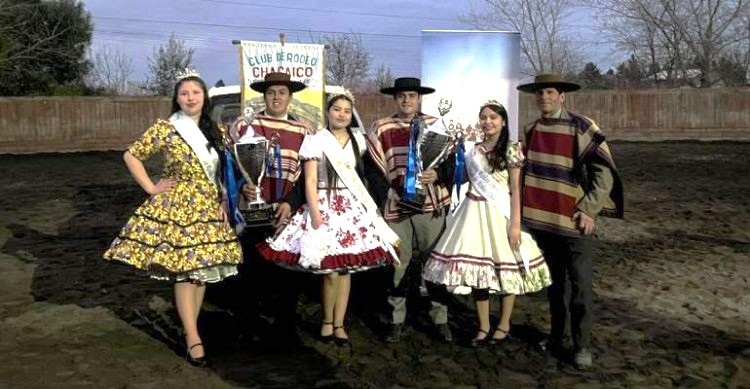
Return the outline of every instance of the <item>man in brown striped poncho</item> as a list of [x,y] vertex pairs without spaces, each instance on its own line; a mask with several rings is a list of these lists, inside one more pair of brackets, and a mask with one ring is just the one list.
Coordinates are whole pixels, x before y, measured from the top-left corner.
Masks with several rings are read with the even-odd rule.
[[[581,88],[575,83],[565,82],[556,74],[543,74],[535,77],[535,82],[517,87],[523,92],[534,93],[542,117],[524,127],[523,136],[527,153],[524,175],[523,202],[523,221],[531,230],[544,255],[552,275],[553,283],[548,290],[551,319],[551,331],[545,347],[557,355],[561,351],[567,316],[569,311],[574,350],[573,359],[576,366],[583,369],[591,367],[592,287],[592,239],[597,215],[621,218],[623,214],[623,195],[621,182],[604,136],[592,119],[567,111],[564,107],[565,94]],[[571,289],[570,301],[565,301],[566,276],[570,281]]]
[[[451,200],[449,188],[453,177],[453,160],[449,158],[435,169],[429,169],[422,172],[420,180],[430,191],[420,212],[405,208],[398,202],[403,191],[407,167],[408,144],[411,131],[410,124],[413,118],[419,117],[429,126],[438,119],[419,112],[422,95],[434,92],[433,88],[421,86],[421,81],[416,78],[397,78],[393,86],[381,89],[381,93],[393,95],[398,111],[395,115],[376,121],[367,133],[369,158],[365,158],[367,180],[375,200],[383,209],[383,217],[400,238],[399,255],[400,264],[394,266],[393,284],[389,291],[388,303],[391,307],[390,329],[384,340],[391,343],[400,341],[406,314],[406,297],[413,280],[421,280],[419,269],[437,241],[445,226],[445,219]],[[428,283],[427,288],[431,298],[432,307],[430,313],[438,337],[445,341],[452,342],[452,335],[447,323],[447,307],[444,300],[447,294],[444,287]],[[417,277],[407,277],[407,273]]]
[[[238,118],[236,135],[240,140],[244,137],[262,136],[271,141],[272,145],[278,142],[280,150],[280,159],[273,158],[272,173],[265,175],[257,188],[251,183],[245,183],[241,192],[248,198],[254,197],[257,189],[268,204],[277,204],[276,215],[276,227],[283,225],[287,222],[292,213],[305,202],[303,185],[296,185],[301,175],[301,169],[298,153],[304,138],[311,130],[288,111],[294,93],[304,89],[306,85],[297,81],[293,81],[287,73],[272,72],[265,75],[264,80],[252,83],[250,88],[263,94],[265,109],[255,114],[249,124]],[[239,309],[238,316],[250,326],[251,333],[265,323],[255,323],[261,311],[269,310],[276,315],[281,326],[274,328],[282,334],[272,338],[278,342],[294,342],[294,319],[296,308],[297,290],[294,286],[300,282],[299,275],[290,273],[264,260],[255,246],[274,233],[275,228],[267,227],[247,227],[240,236],[244,260],[240,268],[239,281],[245,297],[244,306]],[[280,161],[281,169],[277,166]]]

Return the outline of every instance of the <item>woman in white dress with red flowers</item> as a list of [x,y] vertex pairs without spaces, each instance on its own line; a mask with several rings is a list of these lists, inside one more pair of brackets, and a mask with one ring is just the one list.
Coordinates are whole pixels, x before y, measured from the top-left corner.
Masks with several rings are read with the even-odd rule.
[[349,343],[344,323],[351,284],[350,273],[387,265],[391,263],[395,255],[393,245],[398,243],[395,235],[387,226],[377,212],[377,207],[367,191],[361,179],[363,175],[361,158],[367,147],[362,133],[353,133],[350,127],[353,101],[349,96],[341,94],[334,97],[327,103],[326,110],[328,126],[315,134],[306,136],[299,151],[300,158],[304,163],[306,203],[290,220],[288,224],[279,234],[258,246],[259,252],[267,259],[287,268],[321,274],[325,274],[322,284],[322,323],[319,338],[324,341],[334,341],[341,346]]

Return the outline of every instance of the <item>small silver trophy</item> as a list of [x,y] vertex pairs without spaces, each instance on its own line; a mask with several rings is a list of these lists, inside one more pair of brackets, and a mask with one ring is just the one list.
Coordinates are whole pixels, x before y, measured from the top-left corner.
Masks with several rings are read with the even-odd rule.
[[[421,121],[417,143],[416,160],[417,179],[415,184],[416,192],[414,199],[407,199],[406,193],[402,193],[400,203],[401,207],[405,208],[412,211],[421,212],[424,206],[425,200],[428,195],[428,190],[419,180],[423,171],[431,169],[437,166],[448,158],[454,145],[453,137],[447,133],[442,133],[431,131],[425,131],[424,126],[424,122]],[[441,122],[445,129],[445,124],[443,118],[450,110],[452,106],[452,101],[445,99],[441,99],[438,105],[438,111],[441,117]]]
[[245,219],[247,226],[257,227],[266,226],[271,226],[274,215],[272,208],[262,197],[260,191],[260,185],[265,173],[269,141],[263,137],[253,137],[234,144],[234,155],[238,165],[239,169],[246,180],[254,185],[258,190],[255,196],[247,201],[245,205],[240,207],[240,211]]

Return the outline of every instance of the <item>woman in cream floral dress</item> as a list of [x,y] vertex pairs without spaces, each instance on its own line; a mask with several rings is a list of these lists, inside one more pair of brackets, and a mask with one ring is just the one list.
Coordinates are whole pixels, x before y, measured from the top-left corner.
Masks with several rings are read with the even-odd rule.
[[[181,79],[176,83],[172,103],[172,114],[169,120],[159,120],[128,148],[123,158],[134,178],[149,196],[129,220],[104,254],[105,259],[130,265],[154,278],[173,281],[177,308],[184,330],[187,349],[186,358],[191,364],[201,366],[206,365],[205,354],[197,327],[197,321],[207,284],[217,282],[237,273],[236,266],[242,259],[241,250],[234,233],[228,223],[222,200],[218,177],[221,164],[217,150],[222,147],[222,139],[216,123],[210,119],[205,83],[194,74]],[[142,162],[158,152],[164,154],[164,170],[159,181],[154,183],[147,173]]]
[[[475,300],[479,325],[476,337],[472,341],[473,346],[502,341],[509,335],[510,321],[515,296],[538,291],[551,284],[549,271],[540,251],[532,237],[521,229],[520,212],[520,168],[524,160],[519,144],[509,142],[507,110],[499,103],[491,100],[480,108],[480,124],[484,134],[484,141],[478,144],[467,154],[466,165],[471,186],[464,200],[456,211],[455,217],[450,221],[425,266],[422,276],[425,280],[444,285],[457,291],[470,286]],[[489,293],[503,294],[499,324],[490,335],[489,308]]]

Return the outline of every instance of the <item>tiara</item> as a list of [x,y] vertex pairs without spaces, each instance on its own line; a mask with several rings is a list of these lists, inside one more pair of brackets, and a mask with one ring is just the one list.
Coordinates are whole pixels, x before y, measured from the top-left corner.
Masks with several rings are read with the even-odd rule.
[[192,69],[185,67],[182,71],[178,71],[176,74],[176,79],[177,81],[190,77],[200,77],[200,75],[198,71],[194,69]]
[[343,92],[338,92],[330,94],[329,95],[327,99],[327,103],[331,101],[335,98],[339,96],[344,96],[351,101],[353,105],[355,101],[355,98],[353,94],[347,89],[342,87]]
[[497,106],[503,108],[505,108],[500,102],[494,99],[489,99],[482,104],[481,107],[492,106]]

